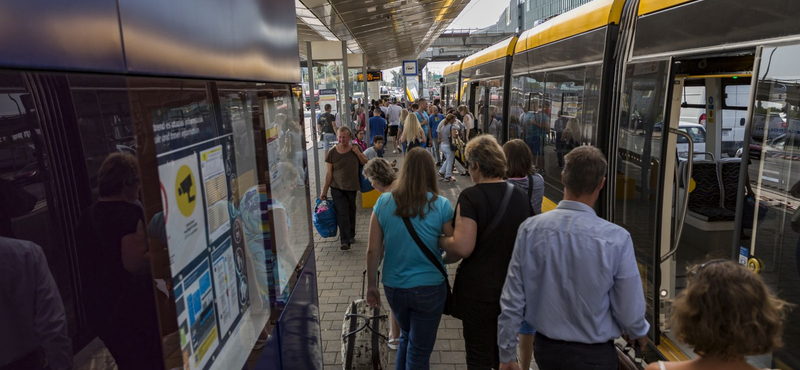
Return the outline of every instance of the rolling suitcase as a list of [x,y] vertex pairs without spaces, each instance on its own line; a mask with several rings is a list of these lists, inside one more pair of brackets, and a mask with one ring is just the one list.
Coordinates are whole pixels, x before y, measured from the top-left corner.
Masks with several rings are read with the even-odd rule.
[[616,342],[615,347],[617,353],[619,365],[619,370],[644,370],[641,348],[637,345],[633,346],[634,351],[634,355],[632,358],[630,355],[631,346],[624,346]]
[[362,277],[362,298],[351,302],[345,314],[342,329],[342,361],[344,370],[388,370],[388,324],[388,315],[380,313],[380,308],[372,308],[368,306],[365,297],[365,287],[366,269]]

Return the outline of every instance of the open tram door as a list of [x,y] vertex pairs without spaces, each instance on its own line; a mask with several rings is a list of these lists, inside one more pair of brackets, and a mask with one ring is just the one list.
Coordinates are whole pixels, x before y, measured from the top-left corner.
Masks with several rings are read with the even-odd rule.
[[[697,357],[691,349],[679,343],[670,328],[671,301],[687,287],[687,266],[721,258],[738,261],[759,274],[781,298],[796,304],[800,301],[798,286],[800,279],[800,252],[798,236],[800,209],[800,67],[788,61],[800,59],[800,45],[757,48],[714,56],[693,57],[657,62],[632,63],[627,66],[618,133],[613,210],[614,222],[626,228],[633,238],[647,305],[646,317],[651,324],[649,338],[662,360],[679,361]],[[785,328],[784,349],[747,359],[758,368],[800,369],[800,356],[789,349],[800,348],[800,317],[789,315]]]

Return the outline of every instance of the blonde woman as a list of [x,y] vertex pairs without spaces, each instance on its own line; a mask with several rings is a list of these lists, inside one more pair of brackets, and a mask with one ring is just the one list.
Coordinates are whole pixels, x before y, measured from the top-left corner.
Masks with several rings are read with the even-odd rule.
[[581,145],[582,139],[582,128],[577,119],[570,117],[562,134],[562,141],[564,141],[564,147],[566,153],[577,147]]
[[396,141],[401,143],[401,154],[405,154],[407,150],[407,146],[406,142],[402,140],[402,135],[404,134],[405,128],[404,130],[405,122],[410,114],[407,109],[401,109],[400,118],[399,130],[398,134],[395,139]]
[[422,143],[426,142],[425,134],[415,114],[408,114],[404,122],[403,132],[401,136],[401,142],[406,143],[409,150],[415,147],[420,147]]

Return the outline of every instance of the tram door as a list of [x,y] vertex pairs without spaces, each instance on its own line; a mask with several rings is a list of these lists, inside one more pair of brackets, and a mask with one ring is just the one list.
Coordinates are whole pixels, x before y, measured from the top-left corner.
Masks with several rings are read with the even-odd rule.
[[[687,284],[686,267],[714,259],[734,259],[759,274],[780,298],[794,304],[800,304],[800,109],[800,67],[791,61],[800,59],[800,46],[763,47],[760,53],[682,60],[671,65],[666,61],[627,65],[621,105],[616,162],[616,186],[614,190],[614,222],[626,228],[633,238],[647,305],[646,317],[651,324],[650,339],[662,356],[670,360],[684,360],[696,357],[692,350],[681,345],[670,330],[671,300],[683,291]],[[800,369],[800,355],[790,349],[800,347],[800,316],[789,314],[784,327],[784,348],[765,355],[748,358],[749,363],[759,368]]]

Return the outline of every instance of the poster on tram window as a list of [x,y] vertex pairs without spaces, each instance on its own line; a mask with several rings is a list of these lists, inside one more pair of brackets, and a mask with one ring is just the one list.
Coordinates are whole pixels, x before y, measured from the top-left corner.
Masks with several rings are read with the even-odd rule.
[[253,311],[250,306],[251,286],[254,273],[252,257],[247,252],[241,214],[237,209],[236,147],[230,133],[203,141],[188,141],[180,133],[161,136],[158,158],[163,211],[164,215],[180,341],[175,353],[180,353],[186,370],[242,369],[269,314],[269,307],[261,304]]
[[166,224],[166,234],[169,247],[170,263],[172,271],[180,271],[201,255],[206,250],[207,246],[205,219],[200,173],[195,153],[190,153],[186,156],[164,163],[159,166],[164,217]]
[[215,146],[213,148],[200,152],[200,164],[202,173],[203,185],[206,197],[206,212],[208,220],[208,228],[209,240],[212,242],[216,241],[230,230],[230,217],[228,209],[228,188],[222,146]]

